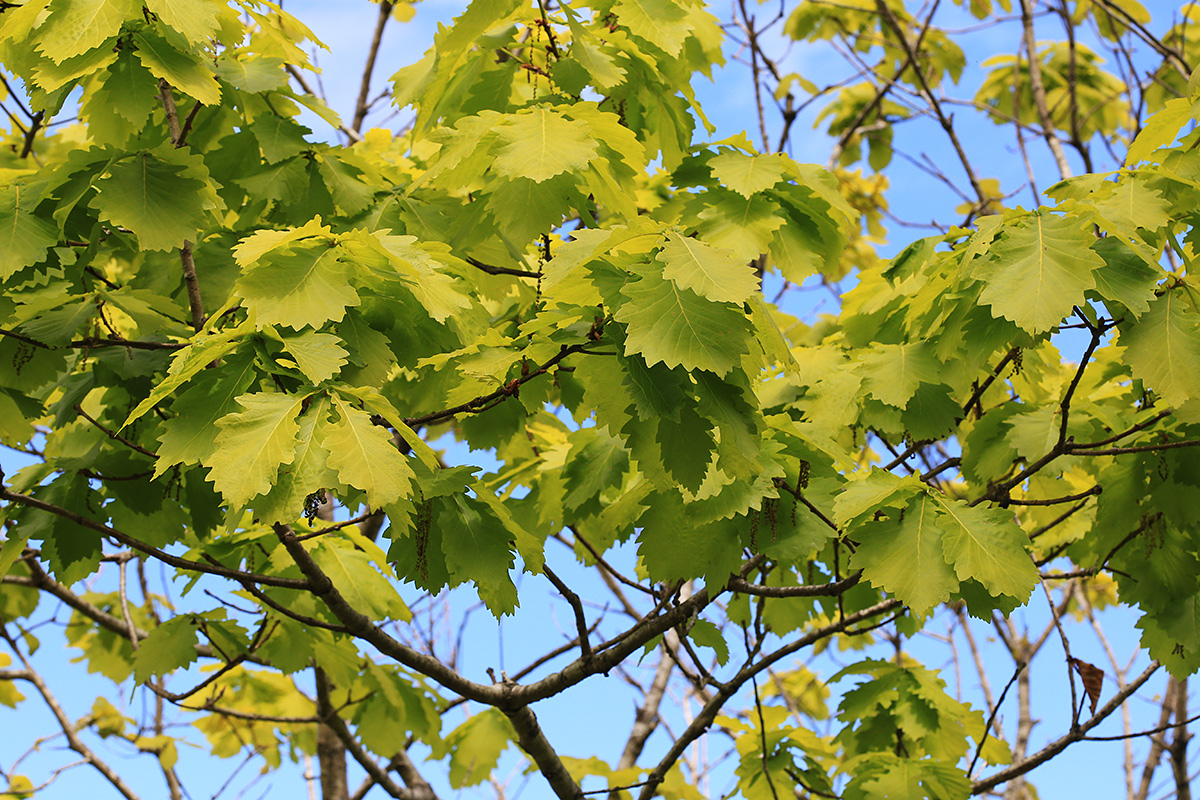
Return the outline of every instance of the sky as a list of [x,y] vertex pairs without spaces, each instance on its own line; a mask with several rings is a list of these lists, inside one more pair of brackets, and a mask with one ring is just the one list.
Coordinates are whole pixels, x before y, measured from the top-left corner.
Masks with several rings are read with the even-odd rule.
[[[315,55],[322,70],[320,84],[331,105],[349,119],[376,10],[371,4],[349,0],[286,0],[284,7],[309,25],[331,50]],[[485,680],[488,666],[513,672],[522,665],[522,637],[559,628],[567,639],[572,627],[570,611],[540,577],[522,576],[522,608],[517,617],[498,624],[483,611],[472,614],[466,630],[463,669],[472,680]],[[627,729],[633,714],[633,696],[614,679],[590,681],[565,696],[535,708],[550,740],[574,757],[593,755],[594,730]],[[1043,798],[1073,797],[1083,775],[1094,800],[1123,796],[1112,748],[1097,762],[1100,745],[1084,743],[1071,748],[1034,777]],[[393,71],[420,58],[437,25],[462,12],[463,3],[452,0],[424,0],[411,23],[388,26],[376,73],[377,91]],[[730,81],[745,86],[745,66],[731,60],[711,84],[700,77],[696,86],[699,99],[717,128],[711,139],[720,139],[746,130],[752,140],[758,140],[751,92],[729,90]],[[73,716],[83,715],[97,694],[112,696],[111,684],[69,662],[76,654],[62,647],[52,626],[36,631],[45,640],[37,662],[55,685],[67,681],[71,689],[61,699]],[[921,222],[933,210],[955,205],[948,191],[913,168],[897,162],[892,169],[892,208],[899,217]],[[1008,190],[1016,190],[1025,180],[1009,141],[1012,137],[985,122],[967,121],[965,129],[968,145]],[[1067,701],[1060,657],[1050,652],[1034,665],[1035,708],[1046,733],[1062,730]],[[198,799],[218,793],[233,761],[213,770],[199,752],[197,758],[185,757],[184,779]],[[988,57],[1016,49],[1011,33],[992,30],[971,35],[966,85]],[[830,144],[828,137],[811,129],[815,108],[796,123],[793,154],[798,161],[824,163]],[[243,797],[301,797],[304,789],[300,766],[250,784]],[[160,776],[145,771],[144,759],[123,760],[120,746],[108,749],[117,766],[150,797],[163,796]],[[50,798],[90,796],[99,779],[83,768],[65,773],[43,796]],[[796,45],[785,58],[786,69],[806,75],[825,75],[831,53]],[[41,704],[32,697],[17,715],[0,708],[0,729],[51,729],[35,710]],[[1110,615],[1105,628],[1117,652],[1130,652],[1137,637],[1132,614]],[[789,294],[790,311],[804,318],[833,309],[827,292]],[[949,664],[946,646],[926,636],[910,645],[933,669]],[[1080,638],[1072,643],[1077,655],[1101,666],[1106,663],[1100,640]],[[407,122],[407,112],[385,107],[367,120],[397,130]],[[1035,633],[1046,622],[1045,605],[1035,600],[1029,613],[1020,615],[1019,622]],[[538,800],[550,794],[537,776],[526,783],[518,774],[510,787],[525,785],[520,797]],[[713,796],[727,793],[733,764],[726,762],[712,779]],[[945,148],[927,133],[928,125],[913,134],[918,155],[922,138],[927,136],[932,156],[942,159]],[[0,736],[0,766],[10,766],[20,744]],[[447,457],[489,467],[490,456],[457,449]],[[591,579],[564,559],[562,577],[571,585]],[[911,234],[895,225],[885,253],[898,251]],[[426,773],[445,799],[460,796],[444,786],[436,765]],[[306,118],[316,138],[334,138],[333,132],[316,117]],[[650,763],[664,748],[665,737],[656,734],[642,763]],[[222,797],[234,797],[256,767],[241,772]],[[120,698],[133,709],[149,701],[146,691]],[[615,563],[632,565],[633,551],[628,545],[613,556]],[[12,453],[0,454],[0,463],[9,474],[20,464]],[[502,778],[518,767],[511,752],[498,771]],[[1140,719],[1156,716],[1157,708],[1149,705],[1134,710]],[[62,753],[48,753],[41,763],[63,763]],[[965,676],[962,690],[967,697],[976,690]],[[614,762],[619,752],[596,752]],[[714,7],[714,13],[728,18],[728,9]],[[1165,4],[1146,4],[1157,15]],[[1026,191],[1018,200],[1027,206],[1031,198]],[[41,757],[30,757],[31,773]],[[586,709],[586,725],[580,725],[581,710]],[[1039,172],[1046,174],[1047,162],[1039,162]],[[674,711],[673,726],[684,722]],[[1072,342],[1062,343],[1068,355]]]

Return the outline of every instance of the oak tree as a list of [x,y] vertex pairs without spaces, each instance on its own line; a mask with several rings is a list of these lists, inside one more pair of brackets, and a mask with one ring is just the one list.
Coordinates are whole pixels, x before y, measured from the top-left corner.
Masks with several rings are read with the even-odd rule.
[[[345,121],[319,95],[310,48],[318,35],[267,0],[26,0],[0,9],[0,58],[8,123],[0,159],[0,442],[26,459],[1,484],[0,704],[48,709],[68,755],[52,770],[23,769],[47,730],[3,754],[8,797],[35,796],[74,764],[126,799],[146,795],[106,749],[154,763],[170,797],[187,796],[186,746],[201,745],[210,771],[235,772],[239,752],[264,771],[314,758],[323,797],[428,798],[493,781],[503,751],[517,752],[556,797],[783,797],[900,798],[1031,797],[1035,768],[1087,737],[1166,667],[1156,737],[1136,763],[1126,754],[1126,796],[1143,799],[1164,755],[1178,796],[1188,796],[1188,676],[1200,666],[1200,297],[1190,273],[1199,190],[1196,9],[1154,19],[1136,0],[979,0],[914,7],[899,0],[836,0],[710,9],[698,0],[472,0],[418,59],[391,76],[384,95],[402,116],[380,126],[375,66],[385,29],[415,12],[406,2],[380,2],[359,95]],[[465,624],[464,597],[503,621],[551,592],[571,622],[508,648],[521,665],[482,676],[462,666],[453,632],[430,633],[437,618]],[[639,702],[624,728],[591,730],[586,752],[565,748],[537,718],[577,687],[607,687],[624,676]],[[959,196],[946,208],[910,208],[930,229],[897,251],[884,240],[906,226],[887,201],[898,155]],[[1081,657],[1071,648],[1108,605],[1134,610],[1149,666]],[[60,637],[112,686],[81,717],[65,710],[38,637]],[[750,132],[714,140],[695,88],[730,58],[746,67],[718,72],[754,101]],[[922,665],[908,641],[934,630],[962,646],[981,696],[967,703],[941,664]],[[1029,662],[1055,650],[1054,690],[1071,698],[1065,714],[1039,715],[1029,704]],[[792,159],[798,121],[814,110],[834,149],[823,167]],[[969,69],[966,38],[980,28],[1005,39],[1007,52]],[[790,71],[788,48],[832,54],[845,74]],[[793,298],[811,288],[837,297],[831,314],[801,318]],[[1020,630],[1011,616],[1027,605],[1049,610],[1041,635]],[[985,665],[975,638],[990,624],[1008,659]],[[1001,175],[994,155],[1011,136],[1024,179]],[[730,787],[707,783],[721,747],[731,753]],[[992,132],[967,138],[963,118]],[[1016,710],[998,714],[1016,684]]]

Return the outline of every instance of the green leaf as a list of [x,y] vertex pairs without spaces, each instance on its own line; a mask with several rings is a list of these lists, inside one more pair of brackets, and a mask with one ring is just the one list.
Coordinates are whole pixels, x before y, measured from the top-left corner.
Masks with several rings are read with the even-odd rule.
[[216,451],[203,463],[210,468],[209,478],[231,506],[242,509],[254,496],[266,493],[274,482],[280,467],[294,459],[299,428],[297,419],[304,397],[271,393],[241,395],[235,400],[245,411],[228,415],[217,422]]
[[905,508],[902,514],[893,514],[887,521],[870,523],[856,530],[852,535],[861,542],[850,561],[849,569],[863,571],[864,578],[898,598],[917,615],[923,615],[937,605],[948,600],[959,583],[944,553],[946,532],[936,514],[936,504],[927,494],[923,493]]
[[577,22],[578,16],[567,7],[563,6],[563,11],[568,17],[571,34],[570,54],[590,76],[594,85],[603,92],[621,83],[625,77],[626,71],[615,63],[615,59],[602,47],[602,42],[586,28]]
[[190,53],[181,52],[171,45],[167,40],[144,28],[133,36],[139,58],[145,67],[156,77],[166,80],[172,87],[185,93],[205,105],[218,105],[221,100],[221,89],[215,78],[213,70]]
[[714,444],[712,437],[713,422],[703,417],[690,402],[679,409],[678,420],[658,419],[656,440],[660,446],[663,466],[678,485],[692,492],[697,492],[709,470]]
[[[373,238],[400,279],[433,320],[443,322],[453,315],[471,307],[471,302],[460,288],[460,282],[439,269],[442,265],[436,256],[416,243],[416,236],[396,236],[376,234]],[[432,248],[437,245],[425,245]]]
[[513,613],[518,604],[517,591],[509,573],[514,563],[510,534],[501,521],[484,503],[462,494],[455,494],[448,498],[439,500],[439,512],[434,523],[442,527],[443,547],[447,568],[457,582],[469,580],[475,583],[481,599],[496,617]]
[[245,300],[248,308],[253,312],[255,325],[260,329],[270,325],[278,325],[299,330],[307,326],[319,329],[327,322],[338,322],[344,317],[346,308],[361,303],[357,290],[349,282],[354,270],[340,249],[321,242],[315,242],[274,249],[260,257],[242,273],[233,290]]
[[876,344],[871,351],[859,356],[863,365],[864,387],[870,395],[884,403],[902,409],[906,407],[921,383],[933,384],[939,382],[940,364],[927,343]]
[[373,200],[376,189],[364,181],[362,171],[356,167],[327,153],[318,159],[318,168],[333,198],[339,212],[349,215],[357,214],[365,209]]
[[226,363],[226,370],[205,370],[172,403],[173,418],[165,421],[153,477],[158,478],[176,464],[195,464],[208,461],[217,448],[213,433],[219,420],[237,409],[236,398],[242,395],[258,375],[251,359],[241,358]]
[[255,499],[252,504],[259,519],[265,524],[280,522],[291,524],[296,521],[304,511],[309,497],[320,490],[327,490],[339,485],[338,475],[328,464],[329,452],[322,446],[332,424],[330,418],[331,402],[328,396],[319,395],[312,398],[300,417],[295,452],[287,467],[280,469],[276,482],[268,493]]
[[704,206],[698,213],[700,237],[712,245],[732,251],[736,257],[748,263],[769,251],[775,239],[775,231],[786,223],[780,204],[764,195],[755,195],[749,198],[721,189],[715,189],[697,197]]
[[174,356],[166,376],[153,390],[149,395],[132,410],[122,425],[124,429],[142,416],[159,402],[169,396],[177,389],[215,361],[223,357],[238,347],[240,337],[244,332],[239,326],[225,329],[216,334],[200,336]]
[[1073,306],[1082,302],[1084,291],[1095,287],[1093,271],[1105,265],[1103,259],[1089,247],[1096,239],[1081,222],[1041,212],[1003,227],[1003,236],[991,246],[989,258],[973,275],[986,283],[979,302],[991,306],[994,316],[1009,319],[1031,334],[1038,334],[1056,327],[1070,313]]
[[268,164],[274,164],[298,155],[310,149],[311,145],[306,141],[305,136],[311,133],[310,129],[297,123],[292,119],[274,114],[269,113],[258,116],[249,127],[260,147],[263,157]]
[[993,596],[1004,594],[1026,603],[1038,579],[1037,570],[1023,544],[1029,537],[1016,523],[1012,514],[1000,508],[977,506],[972,507],[961,501],[955,501],[939,496],[938,520],[945,532],[943,543],[945,557],[961,580],[973,579],[983,584]]
[[788,158],[781,154],[755,155],[747,155],[737,152],[728,152],[714,157],[708,162],[713,174],[727,187],[737,192],[748,199],[761,192],[774,186],[781,181],[788,170]]
[[842,795],[847,800],[873,800],[878,797],[893,800],[947,800],[970,796],[971,782],[961,769],[951,763],[922,759],[903,758],[886,753],[872,753],[870,767],[858,761],[851,766],[855,776]]
[[833,520],[840,526],[845,526],[867,514],[883,508],[900,504],[922,487],[914,476],[903,478],[885,470],[873,469],[868,472],[855,474],[835,500]]
[[506,118],[493,129],[504,144],[499,148],[493,166],[502,175],[514,178],[521,177],[540,183],[564,172],[584,170],[597,155],[597,142],[589,135],[587,124],[577,121],[569,120],[547,108],[539,107]]
[[449,780],[452,788],[457,789],[482,784],[494,772],[500,756],[512,741],[517,738],[511,724],[499,709],[489,708],[470,717],[446,736],[446,742],[450,749],[450,769]]
[[140,62],[130,48],[123,48],[107,70],[107,77],[95,91],[86,96],[80,112],[87,122],[89,134],[97,143],[121,145],[134,133],[140,130],[160,101],[156,81]]
[[700,240],[683,236],[669,231],[656,259],[663,263],[663,276],[675,282],[680,288],[692,290],[701,296],[716,302],[744,303],[757,289],[759,281],[750,265],[738,259],[731,253],[706,244]]
[[334,396],[333,401],[340,419],[328,427],[320,445],[329,453],[327,465],[336,471],[342,482],[366,492],[371,507],[380,508],[410,494],[413,471],[385,428],[373,424],[370,415],[350,405],[340,397]]
[[147,637],[141,641],[133,659],[135,681],[141,683],[186,667],[198,659],[196,650],[198,622],[192,615],[184,614],[172,618],[152,629]]
[[295,361],[300,370],[315,386],[335,376],[347,362],[348,351],[343,348],[339,337],[329,333],[322,333],[306,330],[298,334],[282,338],[283,348]]
[[729,654],[728,644],[715,624],[705,619],[696,619],[688,632],[689,637],[695,644],[713,649],[716,654],[717,664],[724,666],[728,660]]
[[207,38],[216,33],[220,25],[218,17],[224,13],[228,13],[228,7],[219,0],[146,0],[147,8],[163,22],[186,37],[192,43],[203,44]]
[[1108,236],[1095,243],[1092,248],[1105,260],[1105,265],[1093,273],[1096,284],[1096,291],[1106,302],[1114,301],[1123,305],[1136,318],[1149,309],[1149,303],[1154,299],[1157,282],[1162,275],[1161,271],[1150,266],[1129,247],[1114,236]]
[[89,204],[100,212],[102,218],[116,225],[128,228],[136,234],[143,250],[170,250],[182,246],[184,240],[195,240],[197,231],[205,224],[207,177],[198,166],[180,157],[163,157],[168,151],[138,151],[130,158],[119,160],[94,184],[99,192]]
[[411,621],[411,613],[390,581],[372,564],[368,554],[358,549],[351,543],[330,538],[322,540],[312,554],[313,558],[352,607],[376,620],[392,619],[403,622]]
[[1167,100],[1164,106],[1147,120],[1126,153],[1125,164],[1132,166],[1139,162],[1149,160],[1153,150],[1171,145],[1178,136],[1182,127],[1191,121],[1195,116],[1197,103],[1189,98],[1177,97]]
[[658,47],[670,55],[674,56],[679,54],[690,32],[686,12],[681,6],[668,0],[619,0],[613,7],[619,21],[635,35]]
[[1137,322],[1121,329],[1120,343],[1126,348],[1127,358],[1134,375],[1159,394],[1172,406],[1178,406],[1200,395],[1200,314],[1188,306],[1185,287],[1166,292],[1149,303],[1149,308]]
[[628,300],[613,316],[628,327],[624,353],[640,353],[651,367],[660,361],[670,367],[681,365],[686,369],[705,369],[721,375],[727,374],[747,351],[750,328],[745,314],[728,304],[711,302],[688,289],[679,288],[674,282],[649,276],[621,288],[621,292]]
[[[69,586],[91,575],[99,568],[102,551],[101,534],[70,519],[43,510],[25,509],[22,513],[19,527],[22,535],[42,542],[42,552],[48,563],[50,572],[62,583]],[[87,479],[81,472],[63,474],[46,486],[38,486],[32,493],[34,497],[78,515],[90,518],[96,517],[91,508],[95,501]]]
[[[33,215],[26,199],[24,206],[22,196],[31,194],[21,183],[0,187],[0,281],[6,280],[22,268],[39,262],[44,258],[49,247],[57,243],[58,233],[54,226],[42,219]],[[39,199],[35,195],[31,199],[35,201]]]
[[52,4],[51,12],[38,32],[38,49],[48,57],[58,63],[96,47],[118,34],[123,24],[128,20],[141,18],[139,6],[132,0],[58,0]]

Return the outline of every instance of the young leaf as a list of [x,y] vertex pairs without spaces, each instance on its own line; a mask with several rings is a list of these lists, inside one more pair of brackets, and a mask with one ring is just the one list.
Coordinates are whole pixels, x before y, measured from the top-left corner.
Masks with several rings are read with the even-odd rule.
[[45,22],[38,30],[39,50],[57,63],[90,50],[118,34],[122,26],[127,20],[140,18],[140,12],[134,0],[61,0],[55,2]]
[[747,155],[737,152],[727,152],[713,158],[708,162],[713,173],[723,184],[749,199],[754,195],[772,187],[781,181],[788,170],[787,157],[781,154],[755,155]]
[[495,126],[494,130],[503,144],[499,149],[494,162],[495,169],[502,175],[512,178],[522,177],[540,183],[564,172],[583,170],[597,155],[597,142],[588,134],[588,126],[581,122],[567,119],[547,108],[534,108],[526,112],[510,116]]
[[673,281],[681,288],[688,289],[715,302],[743,303],[757,290],[759,281],[750,265],[737,259],[733,254],[708,245],[697,239],[682,236],[673,232],[667,232],[663,245],[656,258],[663,263],[663,276]]
[[216,451],[204,462],[209,468],[209,478],[231,506],[242,509],[254,496],[266,493],[274,482],[281,465],[289,463],[295,457],[296,439],[299,428],[296,418],[302,408],[303,396],[270,393],[245,394],[235,400],[245,411],[228,415],[217,422],[220,431],[216,438]]
[[321,445],[329,454],[327,464],[338,473],[342,482],[366,492],[371,506],[375,508],[383,507],[411,493],[410,481],[413,476],[412,469],[384,428],[373,424],[369,414],[350,405],[336,394],[333,399],[339,418],[326,429]]
[[260,329],[268,325],[278,325],[299,330],[307,326],[319,329],[328,321],[341,321],[347,307],[358,305],[361,301],[358,292],[350,283],[352,267],[343,257],[342,251],[325,243],[315,242],[274,249],[258,258],[256,262],[241,274],[234,291],[243,299],[254,314],[255,323]]
[[1195,397],[1200,396],[1200,314],[1187,306],[1186,289],[1181,288],[1168,291],[1150,302],[1149,308],[1136,323],[1122,329],[1120,341],[1124,345],[1133,374],[1157,392],[1172,406],[1178,406]]
[[191,615],[181,614],[152,629],[147,637],[139,642],[139,647],[134,656],[134,678],[139,683],[167,674],[188,666],[198,658],[195,647],[197,641],[198,623]]
[[343,596],[352,606],[376,620],[391,619],[403,622],[411,621],[411,613],[390,581],[371,562],[367,554],[347,542],[331,538],[323,539],[313,553],[313,558]]
[[934,501],[923,492],[899,514],[895,513],[885,521],[866,524],[852,534],[861,543],[851,559],[849,569],[861,569],[865,578],[875,586],[893,594],[917,615],[923,615],[940,603],[947,601],[959,583],[944,554],[946,532],[936,514]]
[[628,300],[614,315],[614,319],[627,325],[625,354],[640,353],[651,367],[660,361],[670,367],[681,365],[686,369],[703,369],[722,375],[727,374],[748,349],[749,325],[745,315],[728,304],[711,302],[688,289],[679,288],[674,282],[650,276],[622,287],[621,292]]
[[955,572],[961,580],[973,579],[984,585],[993,596],[1004,594],[1026,603],[1038,579],[1037,570],[1023,544],[1029,537],[1015,522],[1011,513],[999,508],[972,507],[961,501],[953,501],[938,495],[938,521],[945,532],[943,543],[945,560],[952,564]]
[[298,367],[314,385],[322,383],[335,375],[346,362],[348,352],[341,346],[339,337],[332,334],[306,330],[297,335],[283,338],[283,346],[286,352],[294,358]]
[[992,245],[989,259],[975,274],[987,284],[980,297],[980,302],[991,306],[994,315],[1009,319],[1031,334],[1044,333],[1059,324],[1083,298],[1083,292],[1094,287],[1093,271],[1105,265],[1103,259],[1089,248],[1096,238],[1081,222],[1047,213],[1038,213],[1004,227],[1002,238]]

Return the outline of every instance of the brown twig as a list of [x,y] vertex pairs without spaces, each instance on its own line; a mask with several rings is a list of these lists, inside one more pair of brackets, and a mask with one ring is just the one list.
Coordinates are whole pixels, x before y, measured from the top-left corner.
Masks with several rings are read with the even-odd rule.
[[386,24],[390,19],[394,3],[390,0],[383,0],[380,4],[375,27],[361,79],[359,95],[356,101],[355,109],[350,128],[356,131],[360,131],[364,120],[370,108],[369,98],[371,81]]

